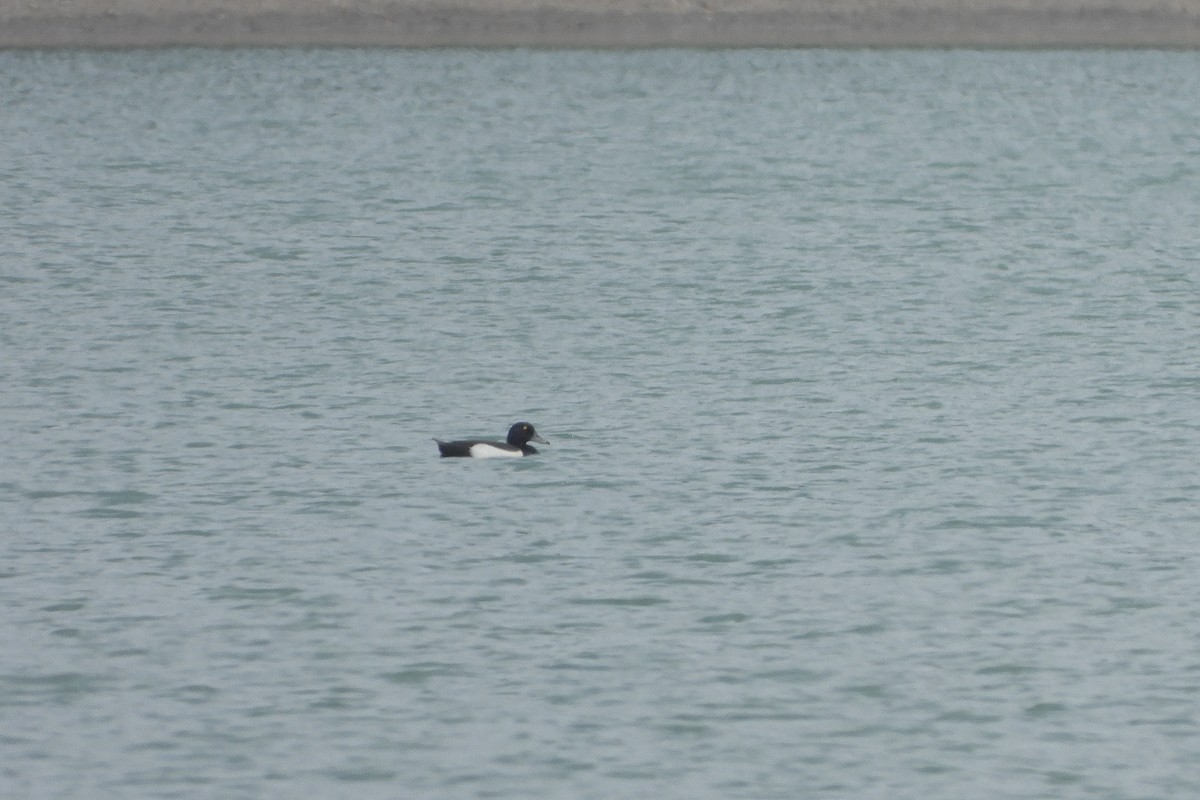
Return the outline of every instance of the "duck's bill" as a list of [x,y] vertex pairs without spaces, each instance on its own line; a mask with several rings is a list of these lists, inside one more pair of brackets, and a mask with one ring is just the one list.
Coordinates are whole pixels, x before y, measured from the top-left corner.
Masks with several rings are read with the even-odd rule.
[[548,440],[547,440],[540,435],[534,434],[531,440],[535,442],[545,444],[549,444]]

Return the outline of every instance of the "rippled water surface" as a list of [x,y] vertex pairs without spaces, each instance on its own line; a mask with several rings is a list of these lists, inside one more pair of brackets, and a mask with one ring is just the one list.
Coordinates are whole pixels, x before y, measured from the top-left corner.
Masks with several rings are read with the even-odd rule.
[[[1200,794],[1200,584],[1196,581],[1200,527],[1200,59],[1196,53],[187,51],[0,54],[0,790],[9,798],[1022,798],[1184,798]],[[536,459],[440,460],[431,437],[496,436],[526,418],[550,441]]]

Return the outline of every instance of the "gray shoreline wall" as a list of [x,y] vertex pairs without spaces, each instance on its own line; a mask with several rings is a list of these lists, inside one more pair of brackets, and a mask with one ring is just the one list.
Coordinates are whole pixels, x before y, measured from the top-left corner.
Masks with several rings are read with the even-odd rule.
[[182,46],[618,47],[817,46],[854,47],[1200,47],[1200,13],[1123,7],[1119,4],[1056,11],[1052,3],[1043,8],[928,4],[889,10],[884,3],[868,9],[848,4],[848,10],[786,10],[711,12],[624,11],[602,12],[555,8],[494,10],[408,7],[356,9],[351,3],[326,10],[311,7],[293,11],[274,9],[255,11],[248,2],[245,10],[165,11],[123,11],[97,14],[5,13],[0,17],[0,48],[76,47],[112,48]]

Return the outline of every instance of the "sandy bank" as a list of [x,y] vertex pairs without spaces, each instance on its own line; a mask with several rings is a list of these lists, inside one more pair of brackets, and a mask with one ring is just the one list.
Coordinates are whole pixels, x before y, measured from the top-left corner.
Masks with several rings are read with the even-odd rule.
[[0,7],[0,47],[306,46],[649,47],[653,46],[1150,47],[1200,47],[1200,0],[831,0],[473,0],[115,0],[7,0]]

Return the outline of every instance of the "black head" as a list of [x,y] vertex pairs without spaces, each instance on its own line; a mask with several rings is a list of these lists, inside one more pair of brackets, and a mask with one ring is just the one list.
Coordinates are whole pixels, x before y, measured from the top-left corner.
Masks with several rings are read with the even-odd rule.
[[530,441],[546,444],[549,442],[535,432],[534,426],[527,422],[518,422],[513,425],[508,432],[507,443],[517,447],[523,447]]

